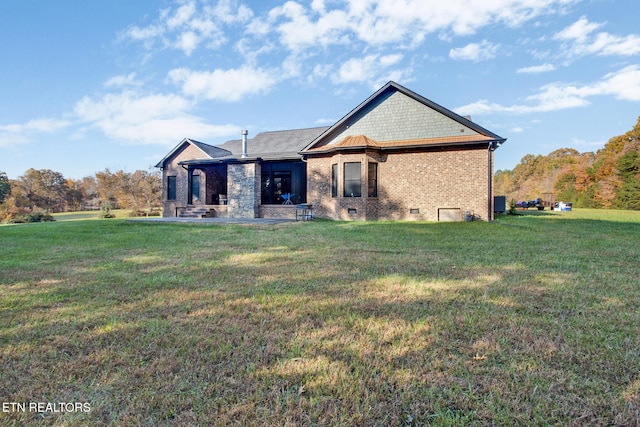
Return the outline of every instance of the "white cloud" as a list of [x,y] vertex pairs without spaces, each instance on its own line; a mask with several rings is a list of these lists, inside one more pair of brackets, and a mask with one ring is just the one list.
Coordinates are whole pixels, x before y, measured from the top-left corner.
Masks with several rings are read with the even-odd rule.
[[394,65],[398,63],[403,59],[403,55],[397,54],[393,54],[391,55],[386,55],[381,57],[380,60],[380,64],[385,67]]
[[521,106],[516,108],[516,112],[519,110],[526,113],[528,109],[532,111],[541,112],[556,111],[571,108],[581,107],[589,105],[591,103],[587,100],[588,94],[585,90],[585,87],[579,87],[563,83],[551,83],[543,86],[538,94],[525,98],[530,101],[534,101],[535,105],[531,107],[527,107]]
[[[241,23],[248,22],[254,15],[252,10],[243,4],[237,5],[237,1],[227,0],[219,0],[215,7],[211,8],[212,15],[216,17],[219,20],[228,24]],[[209,10],[206,7],[205,10]]]
[[589,98],[596,96],[612,96],[618,99],[632,101],[640,101],[640,65],[630,65],[618,71],[607,74],[600,81],[582,86],[563,83],[554,83],[543,86],[539,93],[526,98],[532,104],[507,106],[482,100],[454,109],[459,114],[465,115],[469,114],[478,115],[496,113],[506,113],[523,114],[537,112],[547,112],[586,106],[590,104]]
[[625,36],[618,36],[605,32],[595,32],[605,24],[589,22],[586,17],[581,17],[578,21],[554,35],[554,39],[567,43],[566,48],[570,56],[583,56],[587,55],[610,56],[614,55],[623,56],[632,56],[640,54],[640,36],[632,34]]
[[369,55],[362,58],[353,58],[343,63],[335,76],[331,79],[336,83],[341,84],[357,82],[365,82],[373,88],[377,88],[382,84],[389,80],[400,80],[406,76],[410,71],[410,69],[403,69],[389,70],[388,68],[399,63],[402,59],[402,55],[387,55],[383,56],[375,55]]
[[374,45],[409,40],[415,43],[424,39],[424,35],[429,33],[450,32],[456,35],[473,35],[482,27],[499,24],[515,27],[542,14],[554,12],[556,8],[573,2],[573,0],[542,0],[536,1],[522,0],[486,1],[451,0],[444,2],[429,2],[422,0],[382,0],[365,2],[360,0],[349,0],[349,13],[353,18],[355,29],[360,39]]
[[449,53],[449,58],[456,60],[469,60],[477,62],[490,59],[495,57],[499,47],[498,45],[491,43],[484,39],[481,43],[471,43],[464,47],[451,49]]
[[200,38],[194,32],[190,31],[186,31],[181,34],[176,42],[176,47],[184,51],[187,56],[190,56],[192,52],[196,49],[199,42],[200,42]]
[[607,74],[602,81],[593,86],[592,91],[593,95],[612,95],[618,99],[630,101],[640,101],[640,65],[632,65],[626,67],[619,71]]
[[230,1],[220,1],[216,7],[204,6],[199,10],[196,2],[192,0],[186,2],[182,1],[176,10],[166,9],[160,12],[159,17],[151,24],[145,27],[132,26],[121,35],[121,37],[144,42],[144,47],[150,51],[156,49],[159,44],[163,48],[169,48],[181,50],[185,55],[189,56],[198,48],[202,46],[212,49],[222,46],[227,40],[221,27],[222,25],[245,19],[250,15],[250,10],[245,6],[236,8],[237,15],[233,15],[233,9]]
[[131,73],[126,75],[115,76],[111,78],[104,83],[104,86],[108,88],[112,87],[135,86],[139,86],[140,84],[136,79],[136,72]]
[[[352,45],[357,41],[371,47],[380,47],[392,43],[405,47],[414,47],[424,42],[427,34],[436,34],[451,33],[455,35],[470,35],[485,27],[498,24],[516,27],[543,14],[554,13],[577,0],[509,0],[473,2],[466,0],[451,0],[444,2],[427,2],[423,0],[345,0],[341,2],[330,2],[314,0],[308,8],[299,2],[289,1],[271,10],[267,20],[259,20],[260,34],[267,34],[271,31],[279,34],[281,45],[291,51],[333,45]],[[340,7],[328,8],[338,3]]]
[[174,14],[166,20],[166,23],[169,28],[174,28],[183,26],[187,24],[195,13],[196,11],[196,6],[194,1],[189,1],[178,8]]
[[569,40],[583,43],[586,42],[590,34],[599,28],[603,24],[594,23],[590,23],[586,17],[581,17],[578,21],[566,28],[555,34],[554,38],[558,40]]
[[194,71],[184,68],[173,69],[169,73],[169,78],[173,83],[181,85],[184,94],[196,97],[222,101],[238,101],[249,95],[268,92],[277,82],[276,73],[258,68],[252,68],[247,65],[240,68],[225,70],[217,69],[211,72],[205,71]]
[[335,10],[327,12],[322,7],[320,15],[315,22],[311,20],[316,16],[309,16],[305,7],[293,1],[288,1],[284,5],[276,7],[269,12],[269,21],[279,35],[281,44],[290,50],[296,52],[311,46],[338,44],[344,44],[348,42],[346,31],[350,27],[348,14],[341,10]]
[[516,71],[517,73],[534,74],[548,72],[553,71],[556,69],[555,65],[547,63],[544,64],[536,66],[525,67],[521,68]]
[[614,55],[627,56],[632,56],[640,53],[640,37],[636,35],[630,35],[623,37],[614,36],[608,33],[599,33],[595,38],[591,44],[586,47],[586,52],[604,56]]
[[126,31],[124,35],[134,40],[147,40],[155,38],[161,36],[165,31],[163,27],[159,25],[153,25],[142,28],[135,26],[131,27]]
[[74,113],[78,119],[100,129],[103,133],[112,139],[135,144],[156,144],[169,145],[174,144],[186,136],[201,138],[217,138],[223,136],[228,136],[239,132],[239,127],[231,125],[212,125],[205,123],[203,119],[188,113],[192,103],[186,99],[176,95],[164,95],[160,94],[142,95],[132,91],[126,91],[118,94],[108,94],[98,99],[85,97],[75,104]]
[[340,67],[338,74],[334,79],[335,82],[344,83],[364,81],[373,77],[374,72],[374,68],[379,58],[373,54],[364,58],[358,59],[354,58],[347,61]]
[[0,147],[7,147],[11,145],[27,143],[42,134],[53,134],[71,126],[71,122],[66,120],[42,118],[40,119],[34,119],[22,124],[16,124],[0,125]]
[[0,132],[14,133],[15,134],[32,132],[51,133],[56,132],[72,124],[68,120],[46,119],[33,119],[26,123],[22,124],[18,124],[0,125]]
[[311,9],[320,13],[324,13],[326,9],[325,2],[324,0],[312,0],[311,5]]
[[[254,11],[240,0],[197,1],[193,0],[176,0],[171,8],[163,10],[148,27],[132,27],[127,33],[128,38],[142,41],[150,53],[157,47],[177,49],[189,57],[202,48],[217,49],[235,38],[234,52],[242,57],[247,65],[257,69],[260,60],[287,62],[287,68],[281,67],[288,78],[312,75],[315,64],[310,64],[310,58],[322,56],[335,70],[334,60],[342,61],[341,75],[333,81],[379,81],[383,78],[374,71],[366,71],[367,77],[356,77],[366,72],[358,67],[366,64],[362,58],[349,61],[331,56],[331,47],[343,46],[351,51],[381,57],[389,52],[401,52],[403,56],[389,55],[388,60],[409,56],[405,53],[424,44],[431,33],[441,40],[452,40],[454,36],[474,34],[484,28],[499,25],[515,27],[546,14],[554,14],[578,0],[497,0],[470,2],[466,0],[449,0],[445,2],[427,2],[423,0],[341,0],[281,1],[274,7],[261,10],[264,6],[251,3]],[[450,58],[476,61],[491,59],[498,55],[500,46],[485,40],[450,50]],[[411,71],[408,67],[404,69],[385,69],[385,76],[397,79],[408,76]],[[220,89],[214,89],[206,97],[219,99]],[[208,80],[206,75],[194,75],[199,81]],[[224,94],[220,97],[227,100],[229,95]]]

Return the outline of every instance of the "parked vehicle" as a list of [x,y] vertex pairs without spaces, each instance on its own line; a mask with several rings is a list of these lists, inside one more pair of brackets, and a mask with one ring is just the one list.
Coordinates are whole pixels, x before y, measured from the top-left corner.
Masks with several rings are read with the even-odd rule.
[[551,206],[551,204],[545,204],[545,202],[540,198],[538,198],[533,200],[527,201],[520,201],[516,202],[516,208],[525,210],[523,209],[535,208],[539,210],[544,210],[545,206],[546,205]]
[[570,202],[555,202],[553,206],[552,210],[565,211],[572,211],[572,203]]
[[527,202],[527,207],[530,208],[536,208],[539,210],[544,210],[544,206],[543,202],[541,198],[537,198],[537,199]]

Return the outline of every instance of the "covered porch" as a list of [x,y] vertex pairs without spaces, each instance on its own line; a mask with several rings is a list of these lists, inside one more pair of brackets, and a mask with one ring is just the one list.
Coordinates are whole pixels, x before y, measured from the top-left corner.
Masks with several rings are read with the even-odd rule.
[[270,161],[259,158],[240,159],[234,158],[225,159],[184,161],[179,164],[185,172],[186,192],[182,192],[182,203],[176,203],[173,207],[173,211],[166,214],[177,217],[190,218],[273,218],[296,219],[296,206],[307,201],[306,164],[300,160],[278,161]]

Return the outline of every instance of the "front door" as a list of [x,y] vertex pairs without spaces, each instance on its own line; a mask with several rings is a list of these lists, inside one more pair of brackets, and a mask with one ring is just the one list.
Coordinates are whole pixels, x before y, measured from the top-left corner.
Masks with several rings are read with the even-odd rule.
[[197,204],[200,200],[200,174],[191,174],[190,177],[188,201],[188,204]]

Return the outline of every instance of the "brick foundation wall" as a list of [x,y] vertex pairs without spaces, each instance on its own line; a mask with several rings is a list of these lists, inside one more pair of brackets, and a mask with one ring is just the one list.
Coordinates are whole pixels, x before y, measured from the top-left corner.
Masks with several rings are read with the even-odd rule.
[[296,219],[296,205],[261,205],[259,210],[261,218]]

